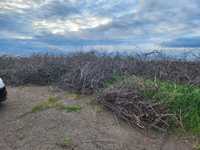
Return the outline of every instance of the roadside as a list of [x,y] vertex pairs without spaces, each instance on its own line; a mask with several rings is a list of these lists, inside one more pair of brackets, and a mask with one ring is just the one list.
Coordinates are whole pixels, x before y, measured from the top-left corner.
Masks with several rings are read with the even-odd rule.
[[[186,138],[179,139],[175,137],[167,137],[164,135],[159,135],[154,133],[145,135],[137,130],[130,127],[122,122],[117,120],[112,114],[106,111],[98,105],[92,104],[90,98],[84,97],[80,97],[76,98],[68,93],[56,90],[50,87],[26,86],[26,87],[8,88],[8,101],[0,105],[0,116],[1,120],[0,127],[0,149],[5,150],[83,150],[192,150],[192,145]],[[61,101],[67,105],[75,104],[81,106],[80,112],[67,112],[55,109],[48,109],[41,111],[30,113],[34,106],[38,105],[42,101],[46,101],[51,96],[56,97]]]

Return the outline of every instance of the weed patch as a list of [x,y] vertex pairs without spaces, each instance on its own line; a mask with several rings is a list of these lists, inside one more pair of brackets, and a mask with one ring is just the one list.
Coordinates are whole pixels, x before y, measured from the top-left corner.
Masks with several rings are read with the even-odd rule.
[[72,138],[68,137],[70,136],[65,136],[63,141],[61,143],[57,143],[57,145],[65,149],[74,150],[75,146],[76,147],[73,142]]
[[64,139],[63,144],[66,145],[71,145],[72,143],[72,139],[69,137],[67,135]]
[[54,108],[58,106],[59,104],[60,106],[60,101],[55,97],[49,97],[48,100],[42,102],[33,107],[31,112],[35,113],[36,112],[42,111],[50,108]]
[[193,148],[193,150],[200,150],[200,144],[196,145],[194,145]]
[[66,112],[79,112],[81,110],[81,106],[77,105],[67,105],[65,104],[61,101],[55,97],[49,97],[48,100],[42,102],[32,108],[31,112],[33,113],[41,111],[48,109],[54,108],[60,110],[64,110]]
[[64,110],[66,112],[80,112],[81,108],[81,106],[79,105],[61,105],[58,107],[60,110]]
[[152,81],[148,80],[145,82],[147,88],[150,85],[155,87],[154,90],[144,90],[143,92],[145,96],[146,97],[151,99],[155,102],[159,102],[164,104],[168,106],[170,112],[176,114],[177,117],[182,127],[183,128],[187,131],[191,131],[195,133],[200,133],[200,88],[190,85],[181,85],[169,82],[157,81],[156,83]]

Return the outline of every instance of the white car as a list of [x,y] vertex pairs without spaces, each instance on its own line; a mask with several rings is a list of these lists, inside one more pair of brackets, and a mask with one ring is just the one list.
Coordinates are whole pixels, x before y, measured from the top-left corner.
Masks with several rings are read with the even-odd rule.
[[1,78],[0,79],[0,102],[3,101],[5,101],[7,98],[7,92],[5,84]]

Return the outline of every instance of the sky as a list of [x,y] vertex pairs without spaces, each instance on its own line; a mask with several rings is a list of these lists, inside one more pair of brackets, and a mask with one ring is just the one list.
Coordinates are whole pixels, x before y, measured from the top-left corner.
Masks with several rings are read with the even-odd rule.
[[139,50],[143,49],[148,50],[159,48],[160,49],[173,49],[174,51],[181,48],[194,49],[200,47],[200,0],[112,0],[0,0],[0,54],[4,53],[19,54],[25,54],[35,52],[45,52],[60,53],[78,50],[91,50],[95,49],[107,51],[128,50]]

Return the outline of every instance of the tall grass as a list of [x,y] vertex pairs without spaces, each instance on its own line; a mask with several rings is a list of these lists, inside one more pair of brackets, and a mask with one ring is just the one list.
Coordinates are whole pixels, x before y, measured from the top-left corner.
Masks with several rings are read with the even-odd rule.
[[160,102],[166,105],[167,105],[170,110],[170,112],[176,114],[177,117],[180,123],[184,129],[188,131],[192,131],[194,133],[200,133],[200,87],[198,87],[190,85],[184,85],[176,84],[171,82],[157,81],[156,83],[153,81],[148,80],[146,83],[148,85],[150,84],[158,87],[154,91],[150,90],[146,90],[143,92],[145,96],[151,99],[156,102]]

